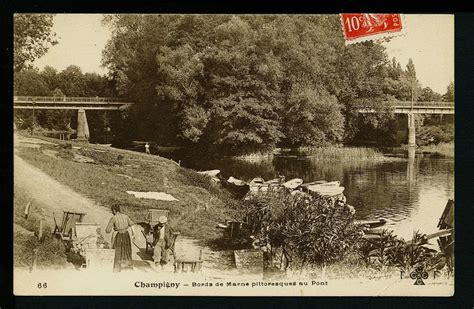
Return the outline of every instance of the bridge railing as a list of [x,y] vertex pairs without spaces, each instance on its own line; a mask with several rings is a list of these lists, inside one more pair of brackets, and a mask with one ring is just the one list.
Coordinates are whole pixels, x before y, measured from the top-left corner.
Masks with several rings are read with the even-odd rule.
[[[454,102],[430,101],[426,101],[424,102],[414,102],[413,106],[416,107],[454,107]],[[394,102],[390,102],[390,105],[394,107],[411,107],[412,104],[411,101],[392,101]]]
[[81,103],[88,103],[92,104],[97,103],[97,104],[108,103],[132,103],[128,100],[123,98],[109,97],[61,97],[56,96],[56,97],[32,96],[14,96],[14,102],[24,102],[47,103],[55,102],[62,103],[76,103],[80,102]]

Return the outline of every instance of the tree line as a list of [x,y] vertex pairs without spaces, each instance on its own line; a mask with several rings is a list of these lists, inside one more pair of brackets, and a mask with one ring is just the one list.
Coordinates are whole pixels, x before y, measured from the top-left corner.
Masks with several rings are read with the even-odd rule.
[[[58,88],[64,95],[103,95],[112,94],[126,97],[137,104],[122,115],[122,121],[113,129],[121,140],[140,139],[152,140],[164,145],[181,145],[193,148],[232,154],[266,151],[274,147],[324,146],[330,144],[351,144],[367,134],[385,141],[393,132],[393,114],[384,102],[392,100],[411,100],[412,94],[415,100],[436,101],[442,99],[449,101],[450,87],[444,96],[422,87],[416,76],[415,67],[411,59],[405,69],[394,59],[389,60],[382,44],[370,41],[346,46],[342,35],[339,17],[335,15],[300,16],[296,15],[158,15],[128,14],[124,15],[107,15],[103,22],[112,29],[112,35],[103,52],[103,64],[109,71],[107,77],[78,73],[76,68],[70,67],[66,73],[57,73],[61,82],[71,82],[66,86],[50,84],[44,72],[35,73],[43,78],[50,94]],[[360,106],[375,108],[379,113],[361,116],[357,111]],[[18,86],[15,93],[27,93],[27,86]],[[14,78],[16,84],[27,78],[26,74]],[[105,87],[86,82],[94,79]]]
[[[158,140],[164,143],[176,143],[235,153],[267,150],[277,145],[290,147],[307,146],[320,146],[337,143],[351,143],[366,127],[389,134],[393,117],[384,101],[395,100],[411,100],[413,87],[415,99],[438,100],[437,94],[429,88],[422,88],[416,77],[415,67],[411,59],[404,70],[395,59],[389,60],[382,44],[367,42],[346,46],[341,32],[339,17],[334,15],[308,16],[267,15],[263,16],[193,15],[111,15],[104,21],[111,27],[113,34],[104,51],[103,62],[116,82],[118,93],[133,99],[137,103],[128,116],[136,134]],[[356,111],[360,105],[376,108],[380,113],[361,116]]]

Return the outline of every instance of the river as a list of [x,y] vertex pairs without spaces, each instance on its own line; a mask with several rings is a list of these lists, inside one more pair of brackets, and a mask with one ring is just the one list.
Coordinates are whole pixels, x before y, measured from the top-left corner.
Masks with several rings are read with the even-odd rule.
[[221,159],[212,159],[189,155],[178,155],[170,153],[160,154],[180,162],[182,166],[199,170],[219,169],[225,177],[233,176],[240,179],[249,180],[255,177],[262,177],[267,180],[283,175],[288,179],[295,178],[301,178],[306,182],[317,180],[339,180],[345,188],[344,193],[349,204],[355,207],[357,220],[369,220],[383,218],[388,220],[386,227],[394,230],[397,235],[406,239],[410,239],[414,231],[418,230],[427,234],[437,231],[437,223],[449,198],[454,198],[454,158],[431,154],[410,154],[399,150],[395,152],[392,151],[385,154],[393,159],[385,161],[322,161],[315,158],[294,156],[286,157],[276,157],[255,161],[247,161],[229,158]]

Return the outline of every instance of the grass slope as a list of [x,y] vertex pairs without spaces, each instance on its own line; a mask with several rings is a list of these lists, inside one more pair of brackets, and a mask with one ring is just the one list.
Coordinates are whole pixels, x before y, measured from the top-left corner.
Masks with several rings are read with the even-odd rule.
[[[148,208],[165,209],[170,210],[170,224],[184,235],[200,239],[210,240],[222,235],[215,226],[230,216],[237,202],[230,193],[223,189],[217,184],[212,183],[211,179],[194,171],[182,168],[172,161],[158,156],[150,155],[119,149],[83,144],[70,144],[53,140],[59,145],[44,145],[39,148],[18,147],[19,156],[31,164],[39,168],[52,177],[102,205],[108,207],[115,203],[120,203],[125,213],[130,215],[135,222],[144,221]],[[179,200],[171,202],[146,199],[139,199],[125,192],[130,191],[151,191],[164,192],[172,195]],[[95,163],[84,163],[76,162],[73,158],[78,155],[93,159]],[[56,156],[50,154],[56,152]]]

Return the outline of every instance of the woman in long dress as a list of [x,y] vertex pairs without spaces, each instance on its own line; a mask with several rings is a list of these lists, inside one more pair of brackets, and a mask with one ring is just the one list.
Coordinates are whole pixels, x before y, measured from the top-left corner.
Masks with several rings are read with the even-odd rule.
[[[116,234],[112,242],[112,248],[115,249],[114,267],[113,268],[114,272],[119,272],[124,269],[133,269],[132,261],[131,242],[131,238],[129,232],[129,227],[132,227],[134,224],[129,217],[125,214],[121,213],[120,206],[118,205],[113,205],[111,208],[114,216],[110,219],[105,232],[110,233],[113,229]],[[135,237],[133,228],[130,228],[131,233],[133,238]]]

